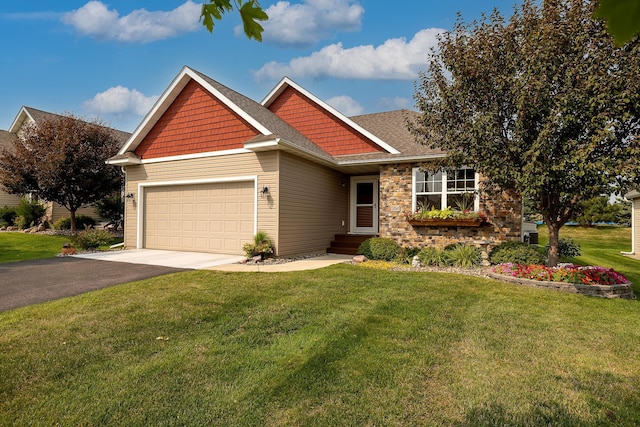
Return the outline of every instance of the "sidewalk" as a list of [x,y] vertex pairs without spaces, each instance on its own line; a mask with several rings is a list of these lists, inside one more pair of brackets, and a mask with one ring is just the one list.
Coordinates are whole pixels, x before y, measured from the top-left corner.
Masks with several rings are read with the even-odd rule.
[[327,254],[311,258],[279,264],[255,264],[251,263],[245,264],[238,263],[209,267],[205,269],[211,270],[231,272],[284,272],[308,270],[323,268],[335,264],[348,262],[352,260],[353,256],[349,255],[333,254]]

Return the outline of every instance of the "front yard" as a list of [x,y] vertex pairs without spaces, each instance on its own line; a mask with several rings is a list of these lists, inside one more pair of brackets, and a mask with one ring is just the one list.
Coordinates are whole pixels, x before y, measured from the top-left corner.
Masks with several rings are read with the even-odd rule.
[[[350,265],[340,265],[320,270],[279,274],[193,271],[127,284],[63,300],[0,313],[0,425],[261,425],[404,425],[489,426],[502,425],[634,425],[640,417],[640,303],[636,300],[611,300],[533,289],[477,277],[452,274],[385,271]],[[604,235],[598,244],[638,286],[640,261],[614,257],[617,230],[598,230]],[[580,241],[587,257],[591,246]]]

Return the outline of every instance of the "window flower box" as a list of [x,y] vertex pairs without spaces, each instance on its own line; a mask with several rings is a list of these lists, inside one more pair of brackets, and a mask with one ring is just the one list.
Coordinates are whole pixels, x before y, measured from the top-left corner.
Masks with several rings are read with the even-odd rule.
[[479,227],[487,223],[487,217],[485,213],[481,212],[476,212],[458,211],[448,208],[441,210],[419,210],[413,213],[408,213],[406,216],[408,222],[414,226],[440,227],[444,226],[453,227]]
[[485,219],[479,218],[451,218],[447,219],[435,218],[427,218],[425,219],[408,219],[409,223],[414,226],[428,226],[437,227],[441,226],[470,227],[479,227],[487,223]]

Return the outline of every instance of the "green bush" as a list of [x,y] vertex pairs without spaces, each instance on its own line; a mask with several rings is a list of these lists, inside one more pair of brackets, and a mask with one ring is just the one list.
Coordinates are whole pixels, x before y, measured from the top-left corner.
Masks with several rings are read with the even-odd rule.
[[0,222],[2,222],[7,226],[14,225],[14,221],[17,215],[17,208],[15,207],[4,206],[3,208],[0,208]]
[[392,261],[397,260],[398,257],[402,250],[399,244],[390,238],[373,237],[364,242],[361,245],[359,249],[359,253],[363,254],[369,259],[373,260]]
[[[95,227],[96,223],[95,219],[89,216],[80,214],[81,215],[76,215],[76,230],[83,230],[89,228]],[[53,225],[55,229],[60,230],[71,230],[71,221],[70,217],[64,217],[57,220]]]
[[108,244],[112,238],[112,234],[108,230],[100,229],[86,229],[76,234],[78,235],[72,237],[72,242],[74,246],[80,249],[86,250],[95,249],[100,246]]
[[[559,238],[558,245],[558,256],[566,258],[576,257],[581,255],[581,246],[577,243],[571,238]],[[549,250],[549,245],[545,247],[547,255]]]
[[440,249],[436,247],[428,247],[421,250],[418,255],[421,265],[426,266],[446,266],[450,264],[451,260],[449,256],[447,251]]
[[[39,202],[33,201],[28,201],[24,198],[20,200],[20,204],[16,209],[16,218],[14,223],[18,228],[22,229],[34,226],[40,224],[46,212],[46,208]],[[20,221],[17,217],[21,217]]]
[[511,263],[518,264],[524,264],[528,265],[535,264],[537,265],[544,264],[545,260],[543,255],[533,247],[526,243],[518,241],[508,241],[500,244],[492,249],[489,255],[489,261],[493,264]]
[[420,248],[412,247],[410,248],[401,248],[401,249],[397,257],[396,261],[402,264],[412,264],[413,258],[420,253]]
[[122,225],[124,220],[124,204],[119,192],[96,202],[95,205],[95,210],[98,215],[99,216],[117,227]]
[[363,255],[368,259],[372,259],[371,248],[371,238],[369,238],[361,243],[358,250],[358,254]]
[[447,250],[447,256],[451,259],[451,263],[455,266],[465,268],[469,268],[480,264],[482,260],[481,251],[479,248],[461,243],[459,243],[451,249]]

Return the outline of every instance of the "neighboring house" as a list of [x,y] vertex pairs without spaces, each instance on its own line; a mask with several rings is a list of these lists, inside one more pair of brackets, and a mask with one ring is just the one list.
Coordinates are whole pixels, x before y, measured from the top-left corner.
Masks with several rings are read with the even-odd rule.
[[478,187],[479,175],[470,169],[461,169],[452,173],[427,174],[419,167],[445,154],[416,143],[406,122],[417,117],[417,113],[403,110],[347,118],[290,79],[284,77],[260,104],[188,67],[179,73],[116,156],[107,162],[125,168],[125,247],[242,254],[242,244],[251,241],[258,230],[267,232],[275,246],[275,256],[325,252],[337,235],[376,235],[392,238],[404,246],[444,245],[461,241],[487,246],[521,238],[521,201],[506,194],[493,201],[475,196],[472,206],[488,214],[490,226],[472,227],[411,225],[405,217],[422,202],[429,202],[438,208],[450,205]]
[[[8,131],[0,131],[0,148],[12,148],[12,142],[19,138],[24,127],[32,123],[37,124],[52,118],[59,117],[59,115],[29,107],[23,106],[20,110]],[[54,222],[63,217],[69,217],[69,211],[59,204],[52,202],[44,202],[46,209],[46,215],[50,222]],[[0,207],[5,205],[12,206],[17,206],[20,201],[20,197],[6,193],[0,189]],[[91,204],[77,210],[76,215],[85,215],[93,217],[95,219],[99,219],[94,208]],[[126,132],[113,129],[117,138],[123,144],[127,141],[131,134]]]
[[632,245],[631,252],[627,254],[635,255],[639,255],[640,251],[640,191],[633,191],[625,195],[625,198],[632,202],[632,215],[631,219],[632,241]]

